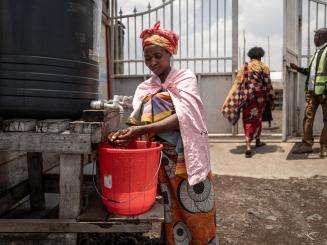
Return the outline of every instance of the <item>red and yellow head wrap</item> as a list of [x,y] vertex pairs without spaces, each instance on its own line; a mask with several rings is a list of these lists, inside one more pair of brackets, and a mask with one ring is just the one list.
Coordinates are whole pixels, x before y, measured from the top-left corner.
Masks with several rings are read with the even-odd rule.
[[176,54],[178,49],[178,41],[179,37],[178,36],[175,32],[163,29],[160,29],[160,21],[158,21],[152,28],[144,30],[141,34],[140,37],[142,40],[142,44],[143,48],[148,45],[157,45],[163,48],[169,52],[171,54]]

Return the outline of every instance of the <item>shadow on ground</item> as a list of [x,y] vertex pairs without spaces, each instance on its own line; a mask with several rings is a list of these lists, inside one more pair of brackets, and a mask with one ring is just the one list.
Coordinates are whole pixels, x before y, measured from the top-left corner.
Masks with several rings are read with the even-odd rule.
[[[269,145],[271,144],[260,147],[256,148],[257,147],[253,147],[252,150],[253,155],[258,154],[262,154],[278,152],[283,152],[285,151],[281,146],[277,145]],[[235,146],[237,147],[232,149],[229,151],[233,154],[244,154],[245,150],[246,150],[246,146],[244,145],[238,145],[240,146]]]
[[316,159],[320,159],[319,153],[320,151],[319,146],[318,148],[316,147],[313,148],[313,152],[312,153],[298,154],[293,154],[293,151],[299,148],[301,144],[301,142],[296,142],[298,143],[295,143],[287,156],[286,160],[303,160],[308,159],[312,160]]

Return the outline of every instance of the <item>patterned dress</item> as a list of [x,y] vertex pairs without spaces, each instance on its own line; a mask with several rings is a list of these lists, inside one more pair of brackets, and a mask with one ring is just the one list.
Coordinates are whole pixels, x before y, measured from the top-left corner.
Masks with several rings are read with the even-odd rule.
[[[156,135],[147,135],[147,139],[159,141],[163,144],[163,153],[159,175],[159,184],[162,195],[164,199],[164,209],[165,219],[164,228],[166,244],[218,244],[218,238],[216,235],[216,213],[213,184],[211,172],[205,180],[193,186],[188,185],[186,168],[184,159],[183,144],[180,132],[177,130],[171,132],[163,133]],[[154,95],[145,97],[139,113],[134,113],[130,121],[134,123],[143,124],[151,123],[159,121],[175,113],[173,104],[168,92],[162,91]]]

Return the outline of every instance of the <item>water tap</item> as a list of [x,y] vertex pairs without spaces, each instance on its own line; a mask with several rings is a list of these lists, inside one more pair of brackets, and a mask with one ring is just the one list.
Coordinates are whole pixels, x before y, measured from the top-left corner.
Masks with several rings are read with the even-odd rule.
[[113,100],[108,101],[106,100],[99,100],[91,101],[90,106],[93,109],[119,109],[119,113],[122,114],[124,113],[124,109],[122,105],[121,106],[119,99],[120,101],[120,96],[116,95],[115,94]]

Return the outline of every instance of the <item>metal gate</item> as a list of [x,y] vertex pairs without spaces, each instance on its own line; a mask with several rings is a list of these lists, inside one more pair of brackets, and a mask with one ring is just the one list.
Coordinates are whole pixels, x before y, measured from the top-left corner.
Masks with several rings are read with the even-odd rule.
[[[283,64],[284,92],[283,109],[283,140],[286,140],[288,137],[301,135],[303,131],[302,124],[302,120],[304,116],[305,102],[304,86],[305,84],[305,77],[296,73],[289,68],[289,63],[292,62],[301,66],[307,66],[315,48],[313,42],[314,31],[322,27],[326,27],[327,17],[327,1],[319,0],[284,0],[284,25]],[[314,128],[314,134],[319,134],[323,125],[322,114],[320,108],[317,113]]]
[[284,37],[283,42],[283,75],[284,81],[283,87],[284,91],[283,102],[283,140],[286,140],[288,136],[293,135],[295,131],[298,127],[298,110],[297,105],[298,77],[297,73],[290,69],[289,65],[291,62],[300,65],[300,58],[301,44],[300,40],[301,36],[301,6],[300,1],[296,0],[284,0],[284,4],[283,8],[284,14],[283,19],[283,26],[284,28],[283,33]]
[[113,62],[113,78],[112,89],[114,93],[132,95],[137,85],[149,76],[150,72],[144,64],[141,43],[139,36],[142,30],[153,25],[159,19],[162,27],[176,31],[180,35],[179,52],[173,57],[172,64],[175,68],[188,68],[197,74],[200,92],[203,99],[208,117],[208,128],[210,134],[232,134],[232,127],[221,115],[219,110],[232,83],[233,73],[238,67],[238,0],[162,0],[161,6],[154,6],[148,5],[146,11],[140,11],[135,7],[131,14],[125,14],[117,8],[116,0],[112,0],[111,22],[114,29],[114,35],[111,35],[111,50],[115,51],[110,55]]

